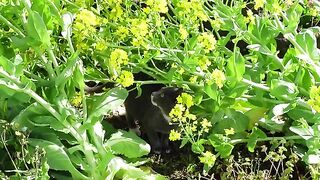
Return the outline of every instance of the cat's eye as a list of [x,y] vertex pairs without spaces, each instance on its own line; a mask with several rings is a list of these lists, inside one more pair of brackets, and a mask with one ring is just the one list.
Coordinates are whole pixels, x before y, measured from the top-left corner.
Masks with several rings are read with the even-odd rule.
[[164,97],[164,93],[161,93],[160,96],[161,97],[163,98]]

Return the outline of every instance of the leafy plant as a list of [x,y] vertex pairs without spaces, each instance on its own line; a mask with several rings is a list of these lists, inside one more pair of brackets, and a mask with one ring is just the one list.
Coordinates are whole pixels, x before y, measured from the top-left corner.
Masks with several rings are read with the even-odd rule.
[[[313,178],[319,178],[318,166],[320,158],[319,145],[319,102],[320,58],[318,46],[320,30],[318,26],[320,4],[316,1],[299,0],[295,1],[289,0],[284,1],[274,0],[239,1],[159,0],[138,1],[124,0],[94,1],[62,1],[18,0],[14,2],[5,1],[1,2],[0,63],[1,118],[13,124],[16,129],[31,132],[29,142],[31,146],[43,148],[46,152],[47,161],[51,169],[69,171],[74,178],[136,178],[133,171],[141,177],[154,177],[151,173],[137,168],[134,159],[148,154],[149,148],[146,143],[132,134],[120,131],[106,138],[102,123],[103,117],[122,104],[128,93],[123,87],[127,88],[134,84],[138,89],[141,84],[157,84],[176,85],[184,88],[185,92],[177,99],[178,103],[171,112],[172,123],[176,123],[180,127],[171,132],[170,140],[181,140],[181,147],[190,142],[193,153],[199,154],[199,161],[204,164],[204,172],[208,173],[218,157],[229,158],[236,144],[245,143],[250,152],[254,152],[258,143],[284,139],[292,142],[295,149],[312,171]],[[87,81],[94,81],[98,83],[114,83],[115,87],[100,94],[88,95],[85,92]],[[155,80],[134,79],[134,74],[140,72],[151,76]],[[136,149],[131,152],[127,148]]]

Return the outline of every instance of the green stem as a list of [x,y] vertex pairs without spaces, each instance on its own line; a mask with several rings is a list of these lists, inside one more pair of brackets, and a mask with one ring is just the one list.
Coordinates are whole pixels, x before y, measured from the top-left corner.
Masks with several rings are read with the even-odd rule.
[[[300,136],[288,136],[286,137],[273,137],[261,138],[257,138],[256,140],[257,142],[266,141],[281,140],[293,140],[304,139]],[[230,143],[234,145],[237,144],[242,143],[246,143],[252,140],[250,139],[233,139],[235,140],[231,140]]]
[[52,47],[48,47],[47,50],[50,61],[52,62],[55,69],[56,74],[60,74],[59,65],[54,54],[52,49],[50,48]]
[[244,83],[260,89],[265,91],[270,92],[270,88],[266,86],[265,86],[262,84],[256,83],[254,82],[243,78],[242,81]]
[[19,29],[10,22],[4,17],[0,14],[0,21],[1,21],[12,29],[22,37],[26,37],[25,36],[20,30],[21,29]]

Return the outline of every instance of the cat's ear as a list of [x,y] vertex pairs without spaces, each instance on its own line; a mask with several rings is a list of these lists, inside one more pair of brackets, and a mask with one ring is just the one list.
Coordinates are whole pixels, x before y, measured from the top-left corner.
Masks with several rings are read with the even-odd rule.
[[179,94],[181,94],[183,91],[183,89],[179,87],[176,87],[172,90],[175,90],[173,91]]

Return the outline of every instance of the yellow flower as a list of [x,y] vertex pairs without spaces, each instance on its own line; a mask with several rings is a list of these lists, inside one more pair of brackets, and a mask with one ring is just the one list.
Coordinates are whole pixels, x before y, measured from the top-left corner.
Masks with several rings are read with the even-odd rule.
[[277,16],[278,15],[281,13],[282,9],[282,8],[278,3],[274,3],[272,6],[273,10],[273,14],[274,12]]
[[201,123],[202,129],[203,127],[204,132],[209,132],[209,128],[212,127],[211,121],[210,123],[206,118],[204,118]]
[[198,64],[201,70],[203,70],[203,71],[208,69],[208,66],[212,65],[211,64],[211,63],[208,58],[207,56],[205,56],[201,57],[198,61]]
[[211,74],[211,76],[209,80],[208,81],[209,84],[215,83],[219,88],[222,88],[223,86],[224,81],[225,83],[226,78],[224,74],[221,70],[215,69]]
[[156,12],[165,13],[167,13],[168,12],[167,1],[165,0],[147,0],[146,3],[146,4],[152,8],[150,9]]
[[103,51],[106,47],[107,46],[105,41],[103,40],[99,40],[96,44],[95,46],[96,50],[101,51]]
[[312,108],[313,109],[317,112],[320,112],[320,87],[312,86],[310,90],[310,95],[309,93],[310,99],[309,101],[308,99],[308,103]]
[[175,141],[180,139],[181,138],[181,134],[178,132],[174,130],[171,130],[169,136],[169,140],[171,141]]
[[185,111],[185,107],[181,104],[176,104],[172,110],[170,111],[169,115],[172,119],[173,123],[174,122],[178,121],[178,117],[179,119],[182,118],[183,112]]
[[192,83],[196,83],[197,81],[197,76],[191,76],[189,79],[190,82]]
[[122,85],[124,87],[128,87],[132,85],[134,81],[134,78],[132,73],[128,71],[123,70],[120,75],[117,79],[116,81]]
[[226,136],[231,135],[233,135],[235,132],[233,128],[229,128],[231,129],[224,129]]
[[128,28],[123,26],[119,26],[116,31],[115,34],[116,35],[118,36],[120,40],[122,40],[128,36],[129,32]]
[[246,20],[249,24],[250,21],[254,26],[255,22],[255,18],[252,11],[250,10],[251,9],[247,10],[247,16]]
[[184,25],[179,25],[179,29],[180,37],[182,40],[186,39],[188,36],[189,35],[187,31],[183,26]]
[[95,26],[99,25],[100,22],[96,15],[92,12],[88,10],[84,9],[80,11],[79,14],[76,15],[76,21],[79,21],[88,26]]
[[205,49],[203,50],[207,53],[212,50],[215,49],[216,41],[216,40],[212,33],[205,32],[201,34],[197,39],[201,47]]
[[211,151],[207,151],[201,155],[203,156],[201,157],[199,157],[201,163],[206,164],[211,167],[212,166],[213,166],[216,160],[216,159],[215,155],[210,152]]
[[217,30],[221,29],[220,28],[224,23],[221,19],[220,17],[215,17],[215,19],[214,20],[210,20],[210,23],[213,29]]
[[115,49],[112,53],[111,51],[110,59],[110,63],[109,65],[115,68],[119,68],[121,64],[122,65],[127,65],[128,63],[128,56],[127,52],[121,49]]
[[258,10],[258,9],[263,7],[266,1],[267,0],[255,0],[255,2],[254,9],[257,10]]
[[177,101],[179,104],[183,104],[187,106],[187,108],[191,108],[189,107],[193,106],[194,103],[193,102],[192,96],[186,93],[182,93],[182,94],[178,96]]
[[81,107],[82,103],[82,98],[80,93],[78,91],[73,98],[72,98],[70,102],[71,104],[72,105],[76,107]]
[[131,29],[130,29],[132,33],[135,37],[144,37],[148,34],[149,30],[148,29],[148,25],[146,21],[147,20],[137,19],[133,19],[131,23]]

